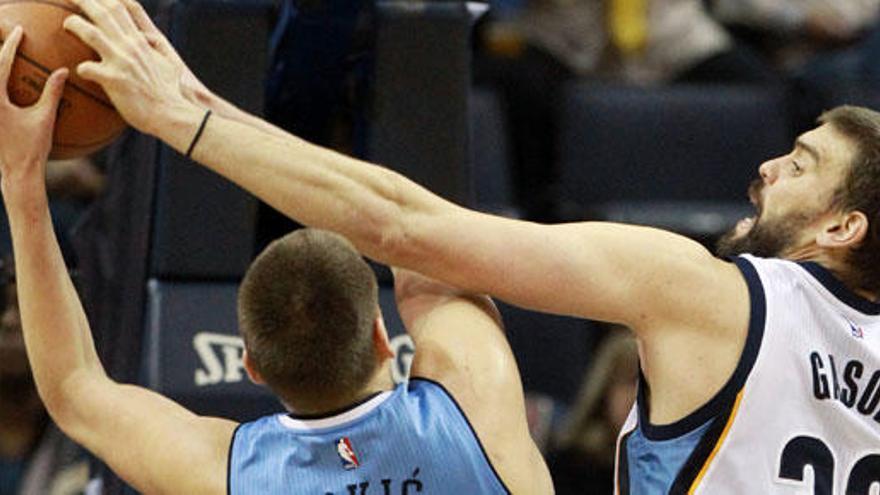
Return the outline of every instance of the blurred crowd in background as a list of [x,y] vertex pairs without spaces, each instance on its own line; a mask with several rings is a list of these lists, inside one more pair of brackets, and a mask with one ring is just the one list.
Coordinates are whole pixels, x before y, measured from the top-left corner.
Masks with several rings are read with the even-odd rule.
[[[879,0],[492,0],[490,11],[477,22],[473,39],[473,73],[475,86],[490,88],[501,96],[511,151],[513,194],[519,217],[540,221],[560,220],[556,193],[560,88],[571,81],[598,81],[649,88],[683,84],[706,84],[779,86],[798,96],[797,127],[805,130],[827,104],[826,92],[842,84],[880,89],[880,33],[878,27]],[[364,0],[285,0],[278,5],[276,29],[270,42],[270,68],[266,77],[266,118],[313,142],[358,155],[364,145],[363,122],[370,77],[372,9]],[[559,493],[611,493],[616,435],[633,403],[638,375],[636,344],[623,328],[602,330],[593,355],[582,358],[589,363],[580,388],[569,404],[531,394],[529,408],[535,435],[547,455]],[[5,261],[2,268],[3,313],[0,322],[0,495],[67,495],[84,492],[89,476],[86,455],[51,426],[40,404],[27,365],[17,311],[8,229],[0,229],[0,245]],[[49,168],[50,193],[58,232],[72,270],[77,262],[65,241],[90,201],[102,193],[104,168],[101,155],[88,159],[54,163]],[[293,227],[284,220],[269,213],[260,217],[268,237]]]
[[527,216],[538,220],[554,220],[555,183],[558,176],[558,128],[562,86],[573,81],[588,81],[656,88],[685,84],[778,86],[797,95],[795,130],[805,131],[828,103],[827,92],[840,84],[877,86],[880,76],[875,61],[880,54],[880,35],[877,31],[878,2],[874,0],[496,0],[494,9],[476,26],[475,83],[500,89],[503,96],[515,159],[515,193]]

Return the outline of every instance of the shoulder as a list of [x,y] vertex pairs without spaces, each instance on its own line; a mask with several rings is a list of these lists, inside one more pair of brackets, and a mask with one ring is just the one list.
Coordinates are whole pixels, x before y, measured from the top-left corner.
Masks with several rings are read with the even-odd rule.
[[286,430],[281,421],[281,413],[261,417],[252,421],[239,424],[233,429],[229,445],[229,463],[258,455],[268,444],[273,442],[272,439],[284,434]]
[[441,404],[445,411],[459,413],[467,419],[461,406],[455,397],[442,383],[431,378],[416,376],[412,376],[406,386],[406,394],[402,396],[411,402],[418,402],[424,404],[425,408],[436,407]]

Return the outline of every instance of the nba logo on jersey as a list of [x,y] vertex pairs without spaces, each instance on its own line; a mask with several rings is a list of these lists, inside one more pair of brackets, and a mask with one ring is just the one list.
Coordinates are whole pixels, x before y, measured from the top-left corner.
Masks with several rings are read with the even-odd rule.
[[863,339],[864,337],[864,333],[861,327],[860,327],[856,325],[852,322],[847,319],[847,321],[850,327],[852,336],[859,339]]
[[853,326],[852,329],[852,335],[857,338],[862,339],[864,336],[863,329],[862,331],[861,327]]
[[360,463],[349,438],[347,437],[341,437],[336,444],[338,454],[341,459],[342,463],[344,469],[349,470],[355,469],[359,467]]

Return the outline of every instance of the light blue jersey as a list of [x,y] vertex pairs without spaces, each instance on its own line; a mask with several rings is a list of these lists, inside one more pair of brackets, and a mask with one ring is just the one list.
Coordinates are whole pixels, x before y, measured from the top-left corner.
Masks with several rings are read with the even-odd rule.
[[283,414],[269,416],[239,426],[234,435],[230,453],[228,490],[230,495],[258,494],[263,495],[414,495],[418,493],[461,495],[468,494],[505,494],[509,492],[497,475],[467,419],[455,401],[441,385],[428,380],[412,379],[409,384],[400,385],[392,392],[385,392],[347,410],[328,417],[301,419]]

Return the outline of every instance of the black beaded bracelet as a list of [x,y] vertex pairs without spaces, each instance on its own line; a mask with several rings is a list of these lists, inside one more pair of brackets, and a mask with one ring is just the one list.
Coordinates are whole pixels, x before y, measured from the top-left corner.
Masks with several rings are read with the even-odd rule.
[[192,153],[201,137],[209,119],[212,113],[212,112],[209,108],[205,114],[201,123],[185,155],[186,158],[191,158]]

